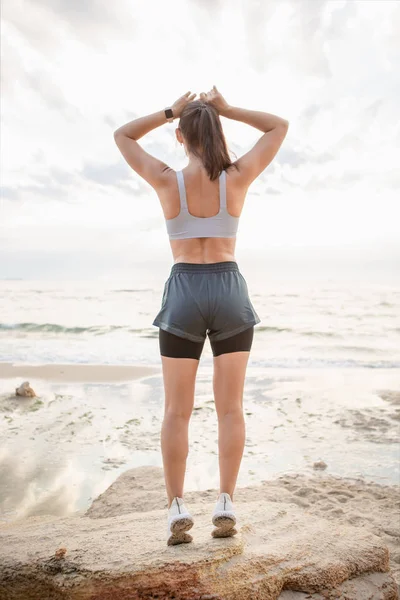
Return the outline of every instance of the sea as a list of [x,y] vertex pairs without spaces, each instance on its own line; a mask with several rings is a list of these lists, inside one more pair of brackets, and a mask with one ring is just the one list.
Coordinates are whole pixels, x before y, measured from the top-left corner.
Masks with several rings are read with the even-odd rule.
[[[73,363],[77,364],[160,365],[158,328],[151,324],[160,307],[163,287],[169,272],[153,275],[142,271],[139,275],[129,274],[122,280],[65,281],[13,280],[0,280],[0,360],[17,364]],[[330,277],[303,280],[299,278],[272,278],[266,274],[254,272],[249,275],[244,270],[252,304],[261,320],[255,327],[251,361],[252,367],[308,368],[400,369],[400,286],[395,278],[375,281],[365,277],[355,280]],[[213,356],[207,339],[201,359],[201,365],[212,366]]]

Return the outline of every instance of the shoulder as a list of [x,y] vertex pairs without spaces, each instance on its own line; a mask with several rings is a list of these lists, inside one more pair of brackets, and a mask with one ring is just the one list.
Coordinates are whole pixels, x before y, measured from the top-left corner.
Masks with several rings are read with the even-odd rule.
[[152,186],[157,193],[167,191],[165,190],[172,189],[175,184],[176,186],[177,178],[177,171],[171,168],[167,165],[161,170],[161,171],[158,177],[152,184]]
[[230,188],[235,188],[240,189],[247,188],[246,182],[242,172],[241,173],[240,167],[235,161],[225,169],[226,179],[229,184]]
[[177,171],[167,166],[166,166],[158,180],[154,183],[153,187],[160,199],[165,200],[172,196],[174,196],[178,187],[178,180]]

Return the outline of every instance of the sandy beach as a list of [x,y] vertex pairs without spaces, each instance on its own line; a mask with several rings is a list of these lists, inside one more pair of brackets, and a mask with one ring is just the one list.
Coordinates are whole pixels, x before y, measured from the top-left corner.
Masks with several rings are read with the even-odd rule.
[[[261,369],[249,367],[244,392],[246,444],[237,485],[238,501],[250,494],[252,501],[293,503],[310,515],[362,528],[381,538],[389,549],[391,569],[400,583],[399,468],[400,379],[396,370],[324,369]],[[141,489],[130,501],[122,489],[117,505],[129,511],[143,511],[144,497],[149,510],[160,510],[167,507],[162,479],[160,440],[164,394],[161,368],[140,366],[65,365],[17,365],[0,364],[0,522],[4,525],[49,515],[60,517],[83,514],[98,496],[130,469],[143,468]],[[212,388],[212,371],[201,363],[198,373],[194,408],[190,426],[190,446],[185,483],[185,497],[192,502],[212,502],[218,485],[217,425]],[[24,381],[29,381],[36,394],[33,398],[16,397],[14,389]],[[103,503],[100,518],[116,514],[116,508]]]
[[0,362],[0,378],[4,379],[17,378],[17,377],[46,380],[57,382],[109,382],[126,381],[143,378],[143,377],[157,373],[159,369],[152,367],[125,365],[96,365],[74,364],[15,365],[7,362]]

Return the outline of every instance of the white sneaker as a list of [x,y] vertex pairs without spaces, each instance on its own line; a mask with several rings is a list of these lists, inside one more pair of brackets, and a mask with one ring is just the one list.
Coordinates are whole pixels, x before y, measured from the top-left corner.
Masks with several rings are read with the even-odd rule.
[[194,522],[192,517],[185,507],[183,499],[175,496],[168,511],[167,545],[175,545],[183,543],[188,543],[192,541],[193,537],[185,532],[193,527]]
[[211,532],[213,537],[229,537],[234,535],[238,532],[234,527],[236,523],[236,517],[234,511],[234,506],[230,496],[228,493],[221,493],[215,506],[212,518],[212,522],[217,528]]

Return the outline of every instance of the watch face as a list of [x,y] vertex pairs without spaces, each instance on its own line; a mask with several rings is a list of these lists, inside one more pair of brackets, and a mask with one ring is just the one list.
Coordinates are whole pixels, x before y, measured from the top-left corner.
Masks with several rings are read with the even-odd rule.
[[169,118],[173,118],[173,114],[172,109],[169,108],[165,110],[166,117]]

